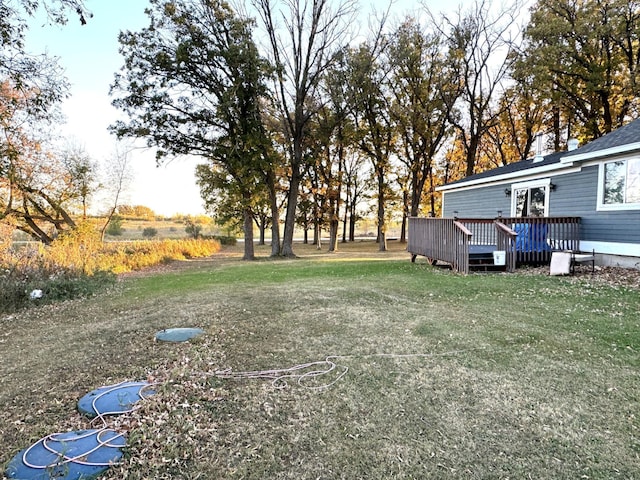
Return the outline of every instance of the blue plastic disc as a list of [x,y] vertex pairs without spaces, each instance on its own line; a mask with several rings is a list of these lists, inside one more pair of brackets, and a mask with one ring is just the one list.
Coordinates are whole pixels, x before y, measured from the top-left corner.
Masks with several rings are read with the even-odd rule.
[[204,330],[197,328],[168,328],[170,329],[165,329],[158,332],[155,337],[157,340],[169,342],[184,342],[204,333]]
[[94,479],[115,463],[119,462],[123,455],[122,448],[126,446],[126,439],[124,435],[111,429],[94,429],[52,434],[40,440],[28,448],[16,454],[10,462],[5,473],[9,479],[36,480],[52,479],[63,480]]
[[90,392],[81,398],[78,402],[78,410],[82,413],[92,418],[101,415],[108,415],[121,414],[130,411],[138,401],[156,393],[151,388],[151,384],[142,380],[141,382],[123,382],[119,384],[101,387]]

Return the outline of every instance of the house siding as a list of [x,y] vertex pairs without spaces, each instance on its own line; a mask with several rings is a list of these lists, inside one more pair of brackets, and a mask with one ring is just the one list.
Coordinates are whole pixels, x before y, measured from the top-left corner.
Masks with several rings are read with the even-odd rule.
[[[597,211],[598,164],[582,168],[580,172],[551,176],[547,175],[539,178],[550,178],[556,189],[550,193],[549,204],[549,216],[581,216],[581,240],[586,241],[621,243],[640,243],[640,210],[608,211]],[[500,209],[505,217],[511,214],[511,198],[505,195],[504,190],[511,187],[507,182],[473,189],[445,191],[443,217],[453,217],[456,210],[461,218],[494,218]]]
[[594,241],[624,243],[640,243],[640,210],[608,211],[597,211],[598,165],[585,167],[578,173],[563,175],[552,178],[552,182],[556,185],[556,191],[551,193],[549,216],[581,216],[581,239],[585,241]]
[[[600,169],[604,162],[617,159],[636,158],[640,155],[640,117],[619,128],[572,151],[552,153],[544,156],[541,162],[529,159],[516,162],[449,183],[437,189],[443,193],[443,215],[451,218],[456,210],[459,218],[495,218],[499,209],[506,216],[510,216],[513,198],[504,194],[505,189],[516,183],[524,185],[531,181],[540,181],[539,184],[547,184],[546,180],[551,181],[556,188],[548,193],[548,215],[555,217],[581,217],[580,237],[588,249],[592,248],[603,256],[640,258],[640,209],[630,205],[623,209],[617,209],[613,206],[598,210],[598,185]],[[640,265],[635,259],[635,266]]]
[[498,210],[502,211],[502,216],[510,216],[511,200],[504,192],[505,188],[509,188],[509,185],[502,184],[460,191],[449,191],[444,194],[443,217],[453,217],[456,210],[459,217],[472,218],[492,218],[498,216]]

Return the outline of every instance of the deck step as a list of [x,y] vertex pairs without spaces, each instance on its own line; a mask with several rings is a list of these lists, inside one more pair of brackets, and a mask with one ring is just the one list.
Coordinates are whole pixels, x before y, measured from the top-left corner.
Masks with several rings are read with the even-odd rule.
[[496,265],[494,262],[494,258],[492,253],[488,255],[486,254],[469,254],[469,269],[473,271],[506,271],[506,265]]
[[486,272],[493,271],[506,271],[506,266],[504,265],[496,265],[492,263],[493,264],[469,264],[469,270],[472,271],[478,271],[482,272],[482,271]]

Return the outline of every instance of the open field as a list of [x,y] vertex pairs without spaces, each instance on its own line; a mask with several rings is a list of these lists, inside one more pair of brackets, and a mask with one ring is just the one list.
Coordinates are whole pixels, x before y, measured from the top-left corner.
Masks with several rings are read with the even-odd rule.
[[[147,378],[160,382],[157,393],[121,424],[130,430],[126,462],[101,478],[245,479],[534,478],[640,479],[640,289],[601,284],[590,277],[560,278],[528,273],[460,276],[419,262],[414,265],[396,241],[389,253],[377,253],[374,242],[356,242],[331,255],[308,246],[298,246],[299,259],[241,262],[241,244],[206,260],[193,260],[123,277],[112,290],[91,298],[29,309],[0,319],[0,435],[4,440],[0,461],[3,467],[17,451],[52,432],[89,427],[75,411],[75,401],[99,385]],[[267,380],[221,378],[216,372],[276,369],[324,359],[337,363],[336,371],[300,382],[290,377],[283,389]],[[160,328],[200,326],[207,334],[187,344],[164,344],[152,341]],[[258,247],[257,254],[267,256],[269,247]]]

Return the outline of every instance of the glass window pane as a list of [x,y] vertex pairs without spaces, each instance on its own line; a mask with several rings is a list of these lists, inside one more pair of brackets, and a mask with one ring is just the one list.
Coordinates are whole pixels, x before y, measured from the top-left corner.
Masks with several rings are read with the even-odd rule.
[[515,202],[515,217],[523,217],[528,215],[527,198],[528,189],[522,189],[520,190],[516,190],[515,193],[516,197]]
[[627,161],[627,176],[626,180],[625,203],[640,203],[640,159],[632,159]]
[[604,186],[603,204],[620,204],[624,202],[625,161],[618,161],[605,164]]
[[535,187],[530,189],[530,201],[529,214],[532,216],[544,216],[545,210],[545,205],[546,187]]

